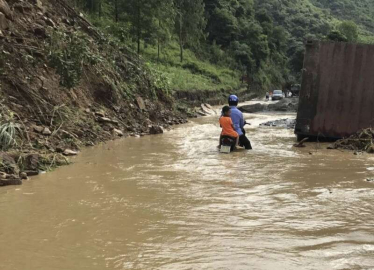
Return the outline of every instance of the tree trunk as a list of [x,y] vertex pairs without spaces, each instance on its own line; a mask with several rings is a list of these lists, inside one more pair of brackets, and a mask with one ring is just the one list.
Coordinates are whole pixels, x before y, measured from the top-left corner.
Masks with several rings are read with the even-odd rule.
[[99,18],[103,17],[102,16],[102,0],[100,0],[99,5]]
[[180,43],[180,62],[182,63],[184,60],[184,49],[182,43]]
[[137,2],[138,7],[137,5],[137,14],[138,12],[137,17],[137,52],[139,56],[140,54],[140,39],[141,33],[140,16],[141,16],[139,0]]
[[160,41],[158,38],[158,52],[157,59],[157,63],[159,63],[160,57]]
[[184,57],[183,54],[183,48],[184,50],[183,45],[183,18],[181,12],[180,14],[179,31],[179,35],[180,51],[180,62],[183,62],[184,59],[182,58]]
[[[160,38],[158,34],[157,41],[157,51],[158,49],[157,56],[157,63],[159,63],[160,57]],[[161,24],[160,19],[159,21],[159,30],[161,26]]]
[[251,72],[251,68],[249,68],[251,67],[247,68],[247,89],[249,92],[250,88],[250,84],[251,80],[250,76]]
[[115,22],[118,22],[118,0],[115,0]]

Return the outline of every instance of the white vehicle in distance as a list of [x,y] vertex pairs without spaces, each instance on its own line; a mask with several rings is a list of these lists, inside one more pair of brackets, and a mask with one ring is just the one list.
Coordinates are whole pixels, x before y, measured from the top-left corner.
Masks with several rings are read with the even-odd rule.
[[272,98],[273,102],[275,100],[279,100],[283,99],[284,95],[283,96],[283,91],[281,90],[274,90],[272,96]]

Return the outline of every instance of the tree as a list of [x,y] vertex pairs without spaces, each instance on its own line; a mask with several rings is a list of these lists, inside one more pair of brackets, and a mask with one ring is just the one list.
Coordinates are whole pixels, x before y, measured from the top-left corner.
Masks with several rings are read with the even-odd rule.
[[346,36],[344,34],[337,30],[333,30],[325,37],[329,40],[340,42],[347,42],[348,40]]
[[345,36],[348,42],[357,42],[359,36],[358,31],[358,26],[352,21],[344,21],[338,26],[338,30]]
[[161,42],[161,39],[165,39],[169,32],[169,28],[174,19],[173,4],[172,0],[126,0],[124,3],[125,20],[129,22],[131,26],[130,31],[135,38],[137,45],[137,53],[140,54],[141,50],[141,41],[143,40],[149,43],[157,43]]
[[173,0],[158,0],[159,4],[158,2],[156,13],[157,27],[156,26],[157,46],[157,50],[158,52],[157,57],[157,61],[159,61],[160,57],[160,50],[161,44],[166,44],[171,38],[172,33],[170,31],[173,27],[174,22],[175,24],[175,13]]
[[183,62],[184,58],[184,49],[186,45],[190,46],[195,47],[199,45],[201,39],[205,37],[204,32],[206,25],[206,21],[204,15],[204,5],[203,0],[175,0],[176,16],[175,30],[177,35],[180,48],[180,61]]

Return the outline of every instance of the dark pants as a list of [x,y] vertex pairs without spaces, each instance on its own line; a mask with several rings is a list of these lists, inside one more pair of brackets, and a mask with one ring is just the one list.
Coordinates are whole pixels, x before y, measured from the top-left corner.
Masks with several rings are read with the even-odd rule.
[[243,136],[242,134],[239,138],[239,145],[243,147],[248,150],[252,150],[252,148],[250,140],[246,137],[244,128],[243,131]]

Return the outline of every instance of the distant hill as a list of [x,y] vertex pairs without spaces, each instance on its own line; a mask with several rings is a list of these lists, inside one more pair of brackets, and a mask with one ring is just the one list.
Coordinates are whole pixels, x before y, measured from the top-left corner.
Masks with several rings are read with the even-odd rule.
[[271,13],[275,23],[279,24],[286,28],[296,40],[310,36],[314,36],[318,38],[327,34],[332,29],[342,21],[348,20],[352,20],[359,26],[360,32],[361,40],[365,42],[369,40],[372,41],[374,32],[374,0],[255,0],[257,8],[262,8]]
[[370,31],[368,32],[374,33],[374,0],[309,0],[312,4],[319,8],[330,11],[331,15],[339,19],[344,20],[352,20],[361,26],[363,30]]

